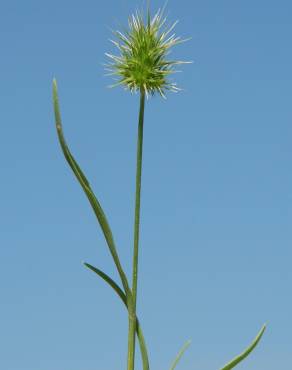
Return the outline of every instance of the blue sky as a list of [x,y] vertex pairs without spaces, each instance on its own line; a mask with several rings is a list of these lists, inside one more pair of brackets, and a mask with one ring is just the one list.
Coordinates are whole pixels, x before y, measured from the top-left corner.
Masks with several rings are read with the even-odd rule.
[[[192,40],[174,50],[173,57],[195,61],[175,77],[185,91],[168,97],[166,101],[156,98],[149,100],[146,107],[142,197],[141,243],[138,309],[150,352],[151,369],[167,369],[184,340],[191,339],[192,344],[178,368],[183,370],[218,369],[247,345],[265,321],[268,329],[259,347],[238,369],[257,369],[274,370],[291,366],[291,290],[292,278],[291,261],[292,155],[291,142],[292,30],[290,1],[168,0],[169,20],[180,19],[176,33]],[[110,289],[82,266],[81,261],[91,262],[116,278],[114,267],[91,209],[62,156],[54,127],[51,92],[53,76],[57,78],[65,133],[73,153],[86,173],[109,218],[125,269],[130,275],[134,198],[135,154],[138,106],[138,98],[120,89],[110,90],[106,86],[112,82],[104,74],[105,51],[114,51],[109,42],[111,31],[126,23],[128,15],[141,5],[141,1],[27,1],[1,2],[0,21],[1,54],[0,65],[0,124],[0,166],[1,170],[0,215],[0,368],[7,370],[107,370],[126,368],[127,318],[124,308]],[[164,3],[152,0],[154,11]]]

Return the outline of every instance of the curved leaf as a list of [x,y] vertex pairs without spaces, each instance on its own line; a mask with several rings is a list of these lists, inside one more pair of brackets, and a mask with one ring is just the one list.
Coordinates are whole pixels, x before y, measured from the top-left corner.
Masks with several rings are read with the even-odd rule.
[[176,357],[172,365],[171,366],[170,370],[174,370],[184,353],[191,343],[191,342],[189,339],[183,346]]
[[170,369],[170,370],[174,370],[184,353],[191,343],[191,342],[189,339],[183,346],[176,357]]
[[116,282],[105,273],[101,270],[88,263],[84,262],[84,266],[88,268],[88,269],[92,271],[100,277],[110,285],[114,290],[123,302],[127,308],[127,301],[126,296],[122,289],[120,288]]
[[230,370],[232,369],[249,355],[257,345],[263,335],[266,328],[266,325],[263,325],[263,326],[258,334],[254,340],[251,344],[246,350],[236,357],[226,365],[222,368],[219,370]]
[[129,302],[133,301],[132,300],[132,295],[129,286],[127,278],[121,265],[119,257],[116,248],[112,232],[111,230],[104,212],[99,202],[95,196],[91,188],[89,183],[84,174],[72,155],[67,145],[63,132],[60,113],[58,96],[57,87],[57,83],[55,79],[53,81],[53,99],[55,116],[56,126],[57,131],[60,144],[64,155],[67,161],[71,168],[84,191],[91,205],[99,223],[102,230],[111,254],[119,274]]
[[[95,273],[111,286],[123,302],[126,307],[127,308],[128,308],[127,299],[125,294],[115,281],[112,279],[105,273],[99,269],[87,263],[83,264],[89,269]],[[141,353],[143,365],[143,370],[149,370],[149,363],[146,345],[144,337],[138,318],[136,318],[136,331],[140,346]]]

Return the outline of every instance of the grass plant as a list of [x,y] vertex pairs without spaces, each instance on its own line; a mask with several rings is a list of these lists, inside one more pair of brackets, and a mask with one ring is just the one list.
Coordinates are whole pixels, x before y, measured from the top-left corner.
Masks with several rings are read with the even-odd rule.
[[[167,19],[164,15],[164,9],[160,10],[152,17],[148,6],[146,15],[138,11],[129,17],[127,30],[113,32],[115,38],[111,41],[117,49],[118,55],[106,53],[109,61],[106,67],[109,75],[113,76],[116,80],[112,87],[121,86],[133,93],[138,93],[140,97],[140,105],[138,121],[138,131],[136,161],[136,181],[134,227],[134,239],[131,284],[120,261],[117,247],[108,220],[85,175],[71,153],[65,139],[62,126],[56,80],[53,81],[53,98],[56,126],[59,142],[65,158],[82,188],[93,210],[104,236],[121,281],[121,286],[100,269],[88,263],[83,264],[107,283],[115,292],[124,304],[128,314],[128,341],[127,370],[135,370],[135,344],[137,336],[142,359],[143,370],[150,370],[149,359],[146,344],[140,323],[138,319],[136,310],[137,302],[140,220],[140,211],[143,141],[144,116],[146,99],[158,94],[165,99],[167,92],[177,92],[181,89],[171,79],[171,75],[176,72],[176,66],[190,62],[169,59],[169,55],[173,47],[185,41],[175,35],[174,30],[177,23],[168,24]],[[259,342],[265,330],[265,324],[255,339],[246,350],[219,370],[229,370],[233,368],[248,356]],[[169,370],[174,370],[190,342],[187,342],[178,354]]]

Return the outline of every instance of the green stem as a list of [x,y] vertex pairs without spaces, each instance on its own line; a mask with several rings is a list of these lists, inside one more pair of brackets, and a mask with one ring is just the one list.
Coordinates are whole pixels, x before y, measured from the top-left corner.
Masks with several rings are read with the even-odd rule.
[[139,238],[140,216],[140,208],[141,186],[142,164],[143,140],[143,133],[144,113],[145,99],[145,95],[144,91],[141,91],[140,102],[139,122],[138,131],[137,154],[136,180],[136,188],[135,211],[134,234],[134,244],[133,267],[133,276],[132,285],[133,303],[135,312],[136,312],[137,290],[138,263],[138,252]]
[[137,153],[136,176],[136,186],[135,209],[134,234],[134,242],[133,265],[132,293],[133,305],[132,310],[129,310],[129,325],[128,348],[128,370],[134,370],[135,354],[135,342],[136,320],[137,287],[138,267],[139,225],[140,227],[140,208],[141,186],[142,164],[143,140],[144,109],[145,105],[145,92],[141,88],[140,93],[140,102],[139,121],[138,130]]

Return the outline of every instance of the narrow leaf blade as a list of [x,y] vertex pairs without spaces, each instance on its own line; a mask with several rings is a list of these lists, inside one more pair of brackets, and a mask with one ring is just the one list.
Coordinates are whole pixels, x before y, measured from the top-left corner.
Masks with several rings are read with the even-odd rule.
[[86,267],[95,273],[111,286],[117,294],[121,299],[127,308],[127,301],[125,293],[122,290],[118,285],[117,283],[101,270],[95,267],[90,264],[85,262],[84,265]]
[[[125,294],[115,281],[111,278],[105,273],[101,270],[95,267],[90,264],[85,262],[84,264],[88,269],[92,271],[100,277],[112,287],[117,294],[121,299],[127,309],[128,307],[127,299]],[[143,366],[143,370],[149,370],[149,363],[147,349],[144,336],[139,322],[138,318],[136,318],[136,331],[139,342],[141,353]]]
[[86,177],[71,153],[65,139],[62,126],[58,95],[57,87],[57,83],[55,79],[53,81],[53,100],[55,116],[56,126],[58,137],[63,153],[68,163],[80,184],[84,191],[90,203],[99,223],[102,230],[111,254],[122,281],[126,294],[128,300],[132,299],[131,298],[131,294],[127,278],[123,269],[121,265],[119,257],[116,248],[112,232],[104,212],[100,204],[92,190],[88,181]]
[[219,370],[230,370],[232,369],[247,357],[254,349],[257,345],[261,339],[266,329],[266,325],[263,325],[263,326],[258,334],[254,340],[248,348],[239,355],[232,360],[226,365],[222,368]]
[[170,369],[170,370],[174,370],[184,353],[191,343],[191,342],[189,339],[183,346],[176,357]]

